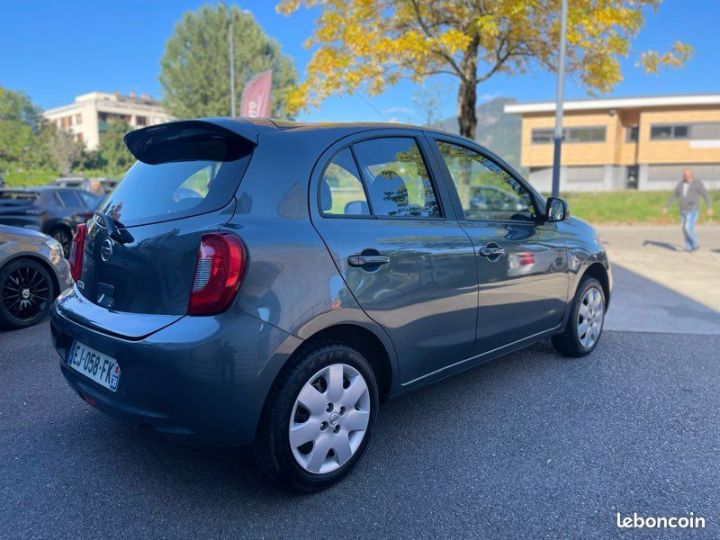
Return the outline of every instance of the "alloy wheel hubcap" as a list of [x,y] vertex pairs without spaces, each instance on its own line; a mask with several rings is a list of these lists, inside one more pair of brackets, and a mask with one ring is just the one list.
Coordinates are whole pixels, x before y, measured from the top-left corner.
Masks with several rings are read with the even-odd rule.
[[591,287],[585,293],[582,299],[578,313],[577,330],[577,334],[581,344],[587,349],[591,348],[597,341],[602,330],[605,311],[603,297],[601,291],[595,287]]
[[338,363],[326,367],[318,371],[307,381],[298,394],[292,410],[289,428],[289,437],[291,449],[296,462],[306,471],[317,474],[325,474],[335,471],[349,461],[358,449],[366,435],[370,414],[370,396],[367,384],[363,376],[353,366]]
[[19,320],[30,320],[46,309],[50,299],[50,292],[49,285],[45,277],[35,269],[30,267],[19,267],[8,276],[2,288],[0,298],[10,315]]

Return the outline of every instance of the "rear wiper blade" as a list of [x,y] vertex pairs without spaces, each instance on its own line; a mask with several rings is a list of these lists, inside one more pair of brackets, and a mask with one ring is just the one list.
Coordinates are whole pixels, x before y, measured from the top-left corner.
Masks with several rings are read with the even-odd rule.
[[132,235],[127,230],[124,225],[102,212],[96,211],[94,214],[98,223],[106,228],[109,237],[121,244],[131,243],[135,240]]

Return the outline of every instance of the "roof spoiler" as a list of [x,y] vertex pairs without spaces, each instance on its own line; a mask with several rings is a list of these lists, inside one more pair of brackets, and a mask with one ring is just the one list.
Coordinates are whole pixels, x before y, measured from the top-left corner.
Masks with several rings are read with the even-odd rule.
[[258,144],[259,135],[267,126],[257,126],[247,121],[223,118],[171,122],[150,126],[127,133],[124,137],[125,144],[136,159],[147,164],[156,164],[177,161],[201,160],[222,161],[233,161],[252,152],[253,148]]

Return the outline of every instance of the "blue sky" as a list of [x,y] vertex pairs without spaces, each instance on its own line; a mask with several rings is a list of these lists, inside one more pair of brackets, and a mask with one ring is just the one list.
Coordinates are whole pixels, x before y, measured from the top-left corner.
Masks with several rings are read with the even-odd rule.
[[[199,0],[0,0],[0,85],[27,92],[40,107],[49,108],[71,102],[76,95],[94,90],[146,93],[159,97],[162,93],[158,80],[159,66],[165,43],[182,14],[205,3]],[[646,25],[623,66],[625,78],[608,96],[630,96],[720,92],[720,29],[720,0],[666,0],[658,13],[648,12]],[[402,82],[380,95],[371,97],[359,96],[337,97],[327,100],[320,108],[303,112],[299,118],[307,120],[345,121],[360,120],[375,121],[396,119],[411,122],[421,120],[418,112],[413,110],[412,97],[419,87],[409,82]],[[313,29],[316,12],[302,9],[290,18],[276,14],[273,0],[235,2],[241,7],[252,11],[267,33],[279,40],[284,52],[293,56],[301,76],[312,53],[301,46]],[[556,81],[550,73],[532,73],[517,77],[497,76],[478,88],[479,100],[486,100],[496,96],[510,96],[522,101],[552,100]],[[685,69],[664,72],[659,76],[645,74],[634,66],[641,51],[651,48],[666,50],[676,38],[691,43],[696,49],[694,57]],[[455,115],[455,81],[449,77],[432,79],[427,84],[443,89],[443,116]],[[571,79],[566,86],[566,97],[587,98],[586,92]]]

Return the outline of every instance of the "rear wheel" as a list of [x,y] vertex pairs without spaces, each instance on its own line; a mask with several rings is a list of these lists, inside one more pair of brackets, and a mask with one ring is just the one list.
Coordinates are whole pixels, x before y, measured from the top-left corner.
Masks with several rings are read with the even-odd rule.
[[563,333],[553,337],[552,342],[555,348],[564,355],[574,357],[582,357],[592,352],[598,343],[603,329],[605,310],[605,297],[603,289],[599,281],[594,278],[587,277],[583,279],[578,287],[573,303],[572,310]]
[[9,263],[0,270],[0,323],[11,328],[24,328],[35,324],[42,320],[47,314],[54,297],[54,286],[50,274],[42,264],[29,259],[17,259]]
[[355,349],[340,343],[324,342],[303,352],[292,368],[280,375],[271,392],[261,419],[255,450],[256,457],[262,469],[271,477],[285,486],[301,491],[313,491],[325,488],[341,479],[356,463],[368,444],[378,410],[378,388],[374,373],[366,359]]

